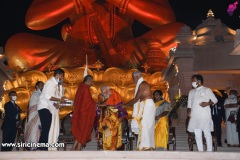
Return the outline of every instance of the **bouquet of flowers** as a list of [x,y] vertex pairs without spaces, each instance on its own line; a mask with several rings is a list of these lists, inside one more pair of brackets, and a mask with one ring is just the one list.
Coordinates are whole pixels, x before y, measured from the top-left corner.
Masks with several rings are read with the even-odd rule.
[[172,108],[172,109],[169,114],[169,118],[172,119],[177,119],[178,117],[178,116],[177,112],[180,107],[186,107],[187,105],[188,96],[184,95],[183,95],[178,99],[177,99],[175,104]]

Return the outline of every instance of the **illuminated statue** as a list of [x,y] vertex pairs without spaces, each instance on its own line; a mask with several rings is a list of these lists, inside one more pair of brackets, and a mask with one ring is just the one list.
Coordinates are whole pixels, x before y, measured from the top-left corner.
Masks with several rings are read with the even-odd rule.
[[[137,67],[141,65],[149,48],[147,43],[153,39],[156,39],[161,42],[161,51],[167,57],[170,48],[175,47],[174,39],[178,31],[182,24],[175,22],[175,17],[170,5],[167,0],[34,0],[29,9],[26,16],[26,24],[30,29],[37,30],[41,30],[49,28],[68,18],[70,19],[70,24],[65,24],[62,28],[62,37],[64,41],[39,36],[27,33],[20,33],[10,38],[7,43],[5,49],[5,53],[10,59],[9,63],[16,71],[25,71],[35,69],[46,70],[49,66],[62,67],[78,67],[85,64],[85,55],[87,54],[89,58],[89,65],[95,63],[98,59],[105,64],[106,67]],[[134,39],[132,34],[131,27],[134,19],[153,29],[139,37]]]

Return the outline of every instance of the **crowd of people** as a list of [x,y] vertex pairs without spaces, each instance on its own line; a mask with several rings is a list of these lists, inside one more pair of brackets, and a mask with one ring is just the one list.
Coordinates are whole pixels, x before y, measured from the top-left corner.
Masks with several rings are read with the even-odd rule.
[[[122,99],[119,93],[108,85],[102,85],[100,88],[100,93],[98,97],[98,102],[95,102],[91,95],[90,88],[94,83],[94,78],[90,75],[85,76],[82,83],[79,86],[76,93],[74,103],[74,108],[71,120],[71,132],[75,140],[70,150],[82,150],[91,139],[93,129],[95,129],[97,139],[101,134],[102,142],[102,148],[105,150],[119,150],[122,146],[122,137],[128,124],[128,114],[126,110],[126,106],[133,106],[133,112],[131,122],[131,130],[137,139],[137,150],[166,150],[169,137],[169,121],[168,116],[171,111],[171,104],[165,99],[162,90],[155,90],[152,94],[150,85],[144,80],[140,71],[135,71],[132,75],[133,82],[136,84],[134,98],[127,103],[123,103]],[[218,146],[222,146],[221,137],[221,125],[223,118],[223,107],[225,108],[226,130],[226,141],[229,146],[239,146],[240,134],[240,116],[238,94],[236,90],[231,90],[227,99],[223,100],[209,88],[202,85],[204,81],[202,75],[192,75],[192,89],[189,93],[187,106],[189,119],[187,130],[194,133],[198,150],[203,152],[203,146],[202,131],[206,140],[207,147],[207,151],[212,151],[212,131],[216,135]],[[27,143],[57,143],[60,131],[59,122],[59,109],[68,100],[64,95],[64,88],[63,86],[64,72],[61,68],[54,70],[54,75],[45,84],[39,80],[35,85],[35,89],[30,98],[24,131],[24,141]],[[2,126],[3,134],[2,143],[15,143],[17,128],[20,123],[20,108],[15,102],[17,98],[17,94],[14,90],[8,93],[10,101],[4,105],[5,115]],[[41,147],[36,148],[30,147],[26,150],[58,150],[54,147]],[[13,147],[8,147],[1,145],[1,151],[11,151]]]

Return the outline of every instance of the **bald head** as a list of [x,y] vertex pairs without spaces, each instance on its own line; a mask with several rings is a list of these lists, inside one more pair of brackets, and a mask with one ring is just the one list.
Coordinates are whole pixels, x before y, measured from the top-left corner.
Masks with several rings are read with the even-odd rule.
[[94,83],[94,81],[93,76],[89,75],[88,75],[84,77],[83,83],[89,86],[90,88]]

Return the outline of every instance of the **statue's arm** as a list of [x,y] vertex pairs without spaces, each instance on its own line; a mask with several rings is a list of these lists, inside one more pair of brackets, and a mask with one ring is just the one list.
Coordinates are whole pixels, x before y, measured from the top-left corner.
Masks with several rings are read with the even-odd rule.
[[168,1],[166,0],[107,0],[107,1],[120,9],[120,11],[125,12],[125,14],[127,14],[131,16],[145,25],[151,28],[155,28],[161,25],[176,21],[175,20],[175,16],[173,11]]
[[76,8],[73,0],[34,0],[32,4],[30,6],[27,12],[25,22],[27,26],[31,29],[36,30],[40,30],[48,28],[53,26],[67,18],[75,13],[76,13]]

